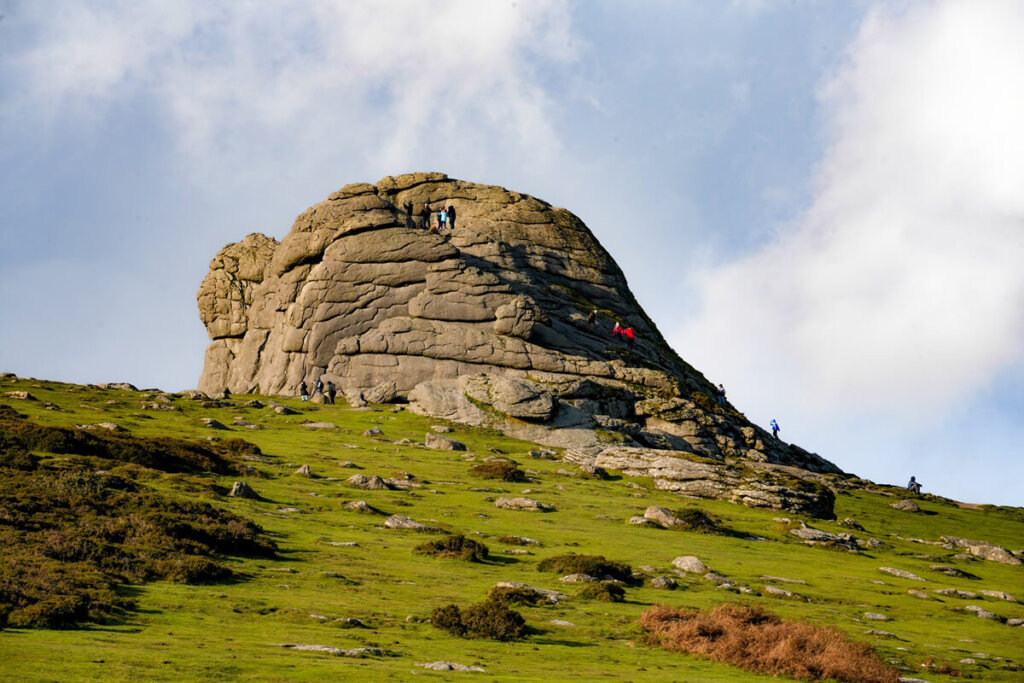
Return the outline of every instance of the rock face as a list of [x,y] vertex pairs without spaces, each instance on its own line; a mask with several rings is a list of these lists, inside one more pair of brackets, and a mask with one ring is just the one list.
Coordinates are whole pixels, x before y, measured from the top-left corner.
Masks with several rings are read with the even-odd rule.
[[[197,295],[200,314],[211,339],[198,389],[210,395],[255,392],[296,395],[300,382],[331,381],[354,405],[408,399],[413,411],[466,424],[491,426],[513,436],[555,447],[571,447],[595,456],[611,446],[680,451],[710,461],[714,476],[700,476],[692,462],[679,476],[657,479],[685,496],[728,497],[742,487],[742,503],[773,506],[795,497],[750,487],[719,466],[736,461],[797,468],[802,472],[841,475],[839,468],[821,457],[775,439],[728,406],[717,405],[714,385],[673,351],[634,298],[619,267],[577,216],[536,198],[500,188],[454,180],[437,173],[416,173],[346,186],[300,215],[282,242],[256,233],[223,248],[215,257]],[[423,230],[424,204],[434,211],[451,204],[459,215],[455,228],[436,233]],[[636,331],[633,348],[611,331],[615,321]]]

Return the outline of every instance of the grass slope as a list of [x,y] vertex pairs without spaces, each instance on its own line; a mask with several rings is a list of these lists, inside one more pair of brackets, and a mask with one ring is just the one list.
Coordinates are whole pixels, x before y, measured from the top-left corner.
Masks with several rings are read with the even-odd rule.
[[[360,410],[273,399],[300,412],[294,416],[242,405],[249,397],[218,406],[180,396],[160,399],[176,410],[141,409],[153,394],[20,379],[3,379],[0,391],[29,391],[38,401],[0,398],[38,424],[57,426],[113,421],[138,436],[243,438],[259,446],[264,455],[244,460],[263,475],[244,477],[262,500],[229,499],[224,493],[239,476],[141,470],[136,482],[174,500],[207,502],[260,524],[279,548],[276,558],[220,558],[235,574],[230,581],[200,587],[160,580],[120,588],[135,605],[119,622],[59,630],[8,628],[0,631],[0,681],[247,679],[256,681],[449,679],[453,675],[502,680],[758,681],[769,677],[644,645],[637,620],[653,603],[706,609],[727,601],[764,607],[784,618],[832,626],[876,647],[884,660],[927,681],[953,680],[950,669],[975,680],[1014,681],[1024,676],[1024,629],[977,617],[962,608],[977,604],[1004,618],[1024,618],[1024,605],[990,598],[912,597],[907,589],[1003,590],[1024,600],[1024,567],[954,558],[954,551],[906,539],[937,540],[942,534],[982,539],[1017,550],[1024,544],[1024,511],[1014,508],[965,509],[941,500],[920,500],[921,514],[893,510],[884,491],[837,496],[837,518],[854,517],[883,547],[859,553],[808,547],[789,534],[780,514],[714,501],[687,501],[653,488],[649,479],[593,480],[559,474],[565,463],[530,458],[531,445],[489,431],[450,425],[474,456],[392,443],[405,437],[417,443],[436,421],[388,406]],[[573,595],[580,585],[560,583],[558,574],[538,572],[542,559],[572,552],[603,557],[671,577],[673,557],[695,554],[718,574],[755,591],[751,594],[730,592],[698,577],[678,577],[678,591],[627,585],[623,603],[571,597],[557,605],[514,606],[537,632],[519,643],[458,639],[426,622],[437,606],[480,604],[498,581],[520,582]],[[415,548],[441,534],[383,529],[384,516],[346,510],[343,504],[354,500],[486,543],[491,553],[480,563],[414,553]],[[702,508],[742,537],[632,527],[625,522],[649,506]],[[484,480],[468,471],[497,448],[521,464],[531,480],[524,483]],[[419,487],[408,490],[358,490],[344,483],[353,474],[392,476],[407,471]],[[282,643],[381,648],[385,655],[353,658],[282,648]],[[497,509],[492,500],[524,495],[556,507],[547,513]],[[433,672],[416,665],[441,660],[485,667],[486,674]],[[807,582],[775,584],[804,598],[777,597],[765,591],[766,575]],[[210,430],[201,417],[231,425],[238,415],[262,429]],[[959,568],[979,578],[951,578],[928,568],[937,563]],[[882,565],[910,571],[926,581],[905,580],[878,571]],[[44,467],[79,457],[37,453]],[[541,544],[511,545],[497,539],[518,534]],[[807,519],[815,527],[836,532],[849,531],[836,523]],[[302,421],[333,422],[334,430],[304,428]],[[382,438],[361,436],[372,426],[383,430]],[[870,621],[866,612],[885,614],[891,621]],[[293,474],[308,463],[314,478]],[[347,618],[359,619],[366,627],[347,628]],[[867,635],[872,629],[890,631],[895,637]]]

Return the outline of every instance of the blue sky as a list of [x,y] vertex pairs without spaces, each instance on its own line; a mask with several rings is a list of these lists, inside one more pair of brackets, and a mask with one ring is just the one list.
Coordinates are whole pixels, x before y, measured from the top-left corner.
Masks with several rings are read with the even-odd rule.
[[1011,0],[908,2],[479,2],[469,1],[289,2],[0,1],[0,370],[73,382],[124,381],[176,390],[195,386],[207,340],[195,308],[195,292],[216,250],[254,230],[282,238],[296,214],[344,184],[419,169],[528,192],[578,213],[618,260],[639,299],[683,358],[726,387],[733,402],[759,424],[778,418],[784,436],[872,480],[901,484],[913,473],[933,492],[968,501],[1022,505],[1024,419],[1024,158],[1024,45],[1024,6]]

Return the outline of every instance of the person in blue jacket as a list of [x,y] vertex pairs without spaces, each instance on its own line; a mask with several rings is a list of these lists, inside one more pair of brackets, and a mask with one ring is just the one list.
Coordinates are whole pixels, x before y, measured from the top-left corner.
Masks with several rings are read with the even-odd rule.
[[770,423],[770,427],[771,427],[774,438],[778,439],[778,432],[781,430],[776,420],[773,418]]

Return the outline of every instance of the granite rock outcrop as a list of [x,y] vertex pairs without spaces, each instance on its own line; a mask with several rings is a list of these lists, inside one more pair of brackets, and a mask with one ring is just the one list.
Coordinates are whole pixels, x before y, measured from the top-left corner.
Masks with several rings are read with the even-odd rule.
[[[666,476],[648,456],[628,455],[663,486],[687,495],[742,498],[744,503],[798,509],[778,502],[780,491],[754,486],[726,466],[733,462],[793,468],[796,474],[841,475],[839,468],[819,456],[773,438],[730,406],[716,402],[714,384],[677,355],[636,301],[619,267],[578,216],[534,197],[497,187],[455,180],[438,173],[415,173],[348,185],[301,214],[282,241],[256,233],[223,248],[214,259],[197,295],[201,318],[211,338],[198,388],[207,394],[236,393],[295,394],[301,382],[331,381],[350,402],[408,400],[413,411],[467,424],[487,426],[552,447],[570,448],[604,468],[630,469],[615,448],[664,451],[663,460],[683,454],[688,464],[672,463]],[[451,206],[457,211],[457,225],[428,231],[435,211]],[[635,341],[612,333],[613,323],[634,329]]]

